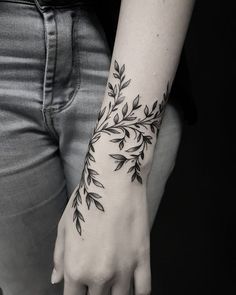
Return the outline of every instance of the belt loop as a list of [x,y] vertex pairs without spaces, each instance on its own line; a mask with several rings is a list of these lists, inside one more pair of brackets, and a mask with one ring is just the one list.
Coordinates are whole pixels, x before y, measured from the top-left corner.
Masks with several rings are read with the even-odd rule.
[[53,88],[55,72],[56,61],[57,47],[57,29],[54,12],[52,8],[40,5],[38,0],[34,0],[37,7],[40,11],[43,17],[44,22],[45,42],[46,53],[45,70],[44,74],[43,93],[43,109],[50,108],[53,98]]
[[34,0],[35,4],[42,14],[45,10],[46,11],[47,8],[49,8],[38,1],[39,0]]

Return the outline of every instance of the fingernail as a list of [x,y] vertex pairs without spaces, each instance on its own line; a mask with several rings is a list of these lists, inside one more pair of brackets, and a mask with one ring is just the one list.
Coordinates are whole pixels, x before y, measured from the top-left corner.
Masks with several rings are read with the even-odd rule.
[[54,284],[56,283],[56,272],[55,267],[52,272],[51,279],[51,283]]

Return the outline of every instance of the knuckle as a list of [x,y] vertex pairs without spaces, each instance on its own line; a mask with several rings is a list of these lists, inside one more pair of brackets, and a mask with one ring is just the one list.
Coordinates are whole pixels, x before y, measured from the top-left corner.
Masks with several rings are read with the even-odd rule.
[[81,277],[78,273],[70,271],[68,271],[68,270],[64,272],[64,278],[66,282],[78,282],[82,281],[82,275]]
[[97,271],[96,271],[91,274],[91,278],[92,282],[98,285],[102,285],[110,281],[111,279],[112,281],[113,276],[113,272],[108,269],[101,269]]
[[74,265],[70,265],[70,266],[65,267],[64,274],[65,281],[70,282],[78,282],[82,281],[83,277],[83,276],[80,269],[78,269],[78,267]]

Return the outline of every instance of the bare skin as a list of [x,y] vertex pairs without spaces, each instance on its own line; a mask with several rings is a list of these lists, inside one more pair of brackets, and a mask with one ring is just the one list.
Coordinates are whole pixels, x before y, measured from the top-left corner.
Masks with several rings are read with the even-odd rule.
[[150,251],[150,229],[154,216],[150,213],[151,207],[147,195],[147,185],[153,159],[154,150],[170,89],[176,70],[191,14],[193,8],[194,0],[150,0],[146,1],[138,0],[123,0],[121,6],[118,27],[108,81],[101,110],[89,144],[81,180],[70,199],[58,225],[58,234],[54,254],[54,262],[55,266],[52,276],[52,282],[56,283],[64,278],[64,295],[82,295],[86,294],[95,295],[111,295],[150,294],[151,290]]

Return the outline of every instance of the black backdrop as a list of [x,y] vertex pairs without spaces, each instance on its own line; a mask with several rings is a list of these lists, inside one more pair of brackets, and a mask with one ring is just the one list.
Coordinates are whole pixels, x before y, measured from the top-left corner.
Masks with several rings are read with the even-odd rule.
[[[152,254],[153,290],[152,294],[156,295],[197,294],[236,294],[236,241],[235,236],[236,232],[235,221],[236,208],[234,199],[236,195],[233,180],[235,164],[235,131],[233,102],[236,98],[234,93],[235,65],[235,49],[234,39],[236,35],[235,12],[234,1],[226,1],[214,0],[200,1],[196,2],[192,19],[184,47],[183,55],[176,78],[177,86],[172,92],[172,99],[178,99],[187,114],[180,148],[175,169],[169,180],[152,232]],[[104,0],[98,3],[97,8],[111,45],[113,41],[119,7],[119,0],[108,1]]]
[[233,41],[236,35],[233,1],[207,0],[209,1],[197,1],[185,45],[185,54],[189,71],[192,93],[198,110],[198,120],[193,126],[185,125],[182,142],[174,172],[168,183],[167,189],[160,208],[152,234],[153,294],[230,294],[236,294],[236,267],[235,216],[236,210],[234,198],[236,197],[233,179],[235,164],[235,130],[233,101],[236,97],[234,93],[235,65],[235,45]]

